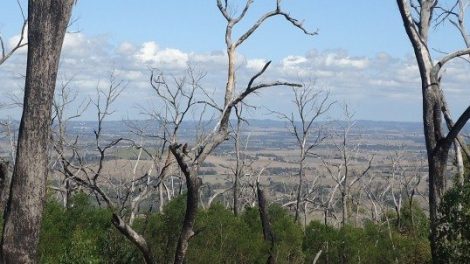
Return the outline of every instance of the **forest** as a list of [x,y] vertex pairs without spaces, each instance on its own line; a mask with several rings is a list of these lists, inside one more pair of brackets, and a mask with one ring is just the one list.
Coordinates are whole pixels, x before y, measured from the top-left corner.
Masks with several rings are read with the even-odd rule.
[[[257,60],[251,72],[243,70],[240,52],[273,18],[304,38],[322,38],[321,31],[304,23],[314,17],[299,18],[285,7],[288,1],[273,0],[263,4],[263,11],[254,19],[250,12],[259,7],[256,0],[213,0],[225,26],[219,41],[224,44],[222,77],[224,85],[212,91],[206,85],[212,78],[203,66],[188,62],[176,70],[165,71],[158,67],[147,67],[144,78],[154,105],[138,107],[144,118],[116,120],[115,114],[131,85],[117,68],[97,84],[94,94],[84,96],[71,77],[64,75],[61,68],[66,62],[62,50],[74,24],[73,11],[86,0],[18,0],[16,13],[23,21],[15,39],[6,39],[0,26],[0,76],[8,75],[9,63],[18,56],[26,58],[25,71],[19,78],[22,84],[20,96],[6,96],[0,110],[14,109],[22,113],[20,121],[1,113],[0,124],[0,188],[1,232],[0,263],[346,263],[470,263],[470,151],[466,143],[470,116],[470,103],[456,116],[451,114],[450,94],[455,90],[448,79],[462,64],[467,63],[470,55],[470,36],[466,28],[466,13],[470,2],[465,0],[396,0],[396,11],[401,20],[403,35],[413,52],[414,71],[419,78],[420,103],[422,119],[418,127],[413,123],[383,123],[357,120],[353,107],[337,100],[334,91],[320,88],[317,79],[282,77],[272,60]],[[258,107],[251,98],[269,96],[266,91],[282,88],[291,108],[267,109],[274,120],[258,120],[252,116]],[[449,26],[462,47],[433,48],[434,36],[443,26]],[[11,90],[15,88],[0,82],[0,89]],[[158,49],[147,43],[147,49]],[[329,115],[340,112],[332,120]]]

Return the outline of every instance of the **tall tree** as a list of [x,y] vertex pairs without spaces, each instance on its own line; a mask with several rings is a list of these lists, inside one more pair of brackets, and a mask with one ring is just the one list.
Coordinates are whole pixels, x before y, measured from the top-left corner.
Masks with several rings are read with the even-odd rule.
[[[404,27],[413,48],[420,74],[423,106],[423,120],[429,172],[429,202],[431,229],[430,238],[433,263],[440,263],[444,260],[438,260],[437,249],[438,239],[436,235],[439,206],[446,187],[446,180],[445,176],[450,149],[454,143],[465,150],[465,146],[458,135],[470,117],[470,106],[465,110],[455,122],[452,120],[445,96],[441,87],[441,71],[445,65],[454,59],[470,54],[470,49],[468,45],[464,48],[444,55],[440,60],[434,59],[429,44],[429,33],[434,13],[444,9],[439,5],[442,1],[434,0],[396,0],[403,21]],[[466,44],[468,37],[463,27],[458,27],[464,21],[460,19],[456,24]],[[441,19],[441,15],[437,16],[438,23],[453,13],[445,12]],[[447,124],[448,132],[444,131],[443,122]],[[464,11],[457,17],[463,18]],[[461,1],[455,1],[456,7]]]
[[61,50],[67,26],[69,22],[73,5],[76,0],[29,0],[28,5],[28,50],[23,113],[20,124],[16,161],[12,178],[11,193],[4,216],[4,228],[1,253],[3,263],[35,263],[45,197],[46,181],[48,170],[48,155],[47,148],[49,144],[51,111]]
[[245,16],[254,0],[247,0],[245,5],[239,15],[234,14],[229,5],[228,1],[217,0],[217,5],[219,9],[226,21],[225,41],[227,50],[228,60],[227,82],[225,88],[224,104],[220,106],[212,104],[220,113],[216,125],[211,133],[193,147],[189,148],[186,144],[180,144],[176,142],[170,145],[170,150],[174,156],[186,180],[187,190],[187,199],[186,210],[182,228],[175,255],[175,264],[183,263],[188,249],[189,241],[194,235],[193,227],[196,219],[200,188],[202,184],[202,180],[198,175],[199,167],[211,153],[215,149],[223,142],[228,139],[229,133],[229,120],[234,107],[248,96],[263,88],[277,86],[296,86],[300,87],[302,85],[279,81],[267,83],[255,83],[258,79],[267,69],[271,62],[267,62],[260,71],[253,76],[244,89],[237,96],[236,91],[236,50],[265,22],[272,17],[277,16],[283,17],[294,26],[300,29],[305,33],[311,35],[317,34],[305,30],[301,22],[292,17],[280,7],[281,1],[277,0],[274,10],[264,14],[238,38],[233,39],[233,29]]

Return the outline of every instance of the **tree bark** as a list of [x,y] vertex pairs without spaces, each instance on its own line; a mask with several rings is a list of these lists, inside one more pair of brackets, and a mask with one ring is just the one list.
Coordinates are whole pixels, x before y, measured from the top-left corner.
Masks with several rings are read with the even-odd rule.
[[191,174],[195,175],[192,177],[187,177],[187,189],[188,187],[187,196],[187,201],[185,215],[181,232],[177,246],[175,257],[175,264],[183,264],[189,244],[189,240],[195,235],[193,229],[197,213],[200,186],[202,185],[202,180],[197,176],[197,172],[195,171]]
[[8,200],[10,188],[11,180],[11,176],[9,172],[9,165],[8,161],[2,160],[0,160],[0,212],[4,212]]
[[234,215],[237,216],[238,216],[239,212],[239,178],[240,176],[237,171],[237,175],[236,173],[235,178],[233,189],[233,207]]
[[263,237],[265,241],[270,243],[270,247],[269,254],[267,261],[267,264],[274,264],[276,263],[275,259],[273,255],[274,245],[275,245],[274,236],[271,227],[267,205],[264,190],[259,186],[259,182],[257,182],[257,190],[259,210],[263,233]]
[[239,180],[242,175],[244,167],[244,163],[242,160],[240,147],[241,141],[241,124],[242,120],[241,113],[243,105],[240,105],[240,109],[236,109],[237,119],[237,123],[234,137],[235,141],[236,166],[235,171],[233,189],[233,211],[235,216],[238,216],[239,212],[239,197],[240,193],[239,188]]
[[343,191],[341,193],[341,203],[342,215],[341,226],[344,227],[348,221],[347,220],[348,216],[347,211],[347,198],[346,193],[347,192]]
[[299,164],[299,181],[297,189],[296,202],[295,216],[294,218],[295,222],[301,221],[299,219],[301,201],[302,197],[303,189],[304,166],[304,162],[305,156],[304,158],[305,153],[304,148],[302,145],[300,152],[301,150],[301,158]]
[[433,263],[440,263],[444,260],[439,260],[437,252],[438,238],[436,232],[437,232],[438,208],[446,188],[446,181],[445,174],[450,148],[457,138],[459,132],[468,119],[468,109],[460,116],[458,125],[452,127],[447,135],[444,134],[442,126],[443,120],[443,114],[446,115],[445,103],[440,84],[439,72],[444,64],[454,58],[468,54],[468,50],[461,50],[457,52],[449,54],[438,62],[434,63],[429,50],[428,43],[428,35],[433,12],[436,7],[437,2],[433,0],[422,0],[419,9],[418,21],[412,17],[410,2],[407,0],[397,0],[397,4],[403,21],[405,30],[411,42],[415,55],[420,74],[422,89],[424,134],[426,145],[429,174],[429,199],[430,221],[430,234],[431,250]]
[[23,113],[20,125],[15,167],[13,172],[10,196],[4,216],[5,221],[2,242],[2,257],[3,263],[36,263],[37,248],[45,198],[46,182],[48,170],[48,159],[47,150],[49,143],[51,109],[54,93],[61,49],[67,26],[69,21],[74,0],[46,0],[38,1],[30,0],[28,7],[28,41],[29,45],[28,50]]

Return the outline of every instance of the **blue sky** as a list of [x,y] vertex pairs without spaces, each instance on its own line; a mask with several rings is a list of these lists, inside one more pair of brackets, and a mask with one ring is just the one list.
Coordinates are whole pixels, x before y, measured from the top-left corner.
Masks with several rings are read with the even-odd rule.
[[[273,65],[265,79],[315,79],[320,88],[330,90],[335,100],[348,102],[356,111],[356,118],[379,120],[420,121],[421,116],[419,81],[410,44],[405,34],[395,1],[347,0],[334,1],[320,0],[283,0],[283,7],[299,20],[303,20],[306,28],[319,31],[319,35],[314,37],[306,36],[279,17],[263,25],[239,50],[241,64],[240,73],[240,83],[249,77],[261,61],[273,60]],[[182,73],[185,61],[196,61],[208,74],[206,86],[219,92],[224,83],[224,39],[225,21],[217,9],[215,0],[183,1],[143,0],[139,1],[119,0],[79,0],[73,15],[74,23],[70,30],[80,32],[67,35],[60,71],[64,77],[76,76],[75,89],[79,90],[81,95],[91,94],[98,83],[103,83],[111,71],[115,70],[128,84],[123,99],[116,102],[117,112],[113,118],[139,118],[139,104],[151,105],[148,83],[148,67],[155,67],[175,74]],[[292,112],[291,95],[287,89],[272,89],[249,100],[260,107],[253,115],[260,118],[273,118],[260,109],[267,108],[285,112]],[[24,66],[25,50],[0,67],[0,76],[8,81],[0,83],[0,92],[5,94],[22,87],[21,76]],[[7,39],[14,39],[20,27],[19,14],[15,0],[4,0],[0,12],[0,33]],[[467,82],[465,67],[456,67],[457,77],[448,77],[449,97],[457,113],[465,105],[463,85]],[[452,27],[444,25],[433,31],[432,46],[438,50],[452,50],[463,45]],[[264,12],[269,11],[276,1],[256,0],[245,20],[235,34],[242,32]],[[232,0],[232,6],[239,10],[244,6],[244,0]],[[332,118],[339,118],[337,109],[331,113]],[[83,118],[93,117],[92,113],[88,111]],[[15,113],[7,110],[3,116]],[[146,103],[142,98],[149,99]]]
[[[294,29],[281,18],[277,18],[264,25],[241,51],[248,56],[272,57],[276,59],[295,53],[302,54],[315,47],[319,50],[345,48],[355,55],[366,55],[383,51],[403,55],[409,52],[409,46],[403,37],[400,20],[394,1],[372,1],[368,0],[348,1],[336,1],[288,0],[282,5],[299,19],[304,19],[306,28],[319,30],[321,36],[309,38]],[[223,49],[224,21],[213,0],[187,1],[155,1],[147,0],[134,4],[130,1],[91,1],[82,0],[75,11],[75,18],[79,19],[76,26],[91,34],[110,34],[113,40],[118,42],[132,40],[137,43],[155,39],[162,46],[179,48],[183,50],[200,52]],[[274,5],[274,1],[258,0],[245,20],[251,22]],[[241,8],[244,1],[233,1]],[[378,36],[375,41],[363,36]],[[247,22],[240,26],[246,28]],[[366,12],[360,10],[371,10]]]

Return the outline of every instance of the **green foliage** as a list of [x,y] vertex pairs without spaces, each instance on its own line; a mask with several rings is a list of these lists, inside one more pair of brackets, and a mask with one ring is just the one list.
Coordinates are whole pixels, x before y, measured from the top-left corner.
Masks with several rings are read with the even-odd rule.
[[263,256],[262,252],[265,252],[262,238],[258,232],[254,233],[250,231],[248,224],[243,221],[240,217],[235,217],[232,212],[226,209],[221,204],[216,204],[208,210],[203,210],[199,213],[195,230],[197,234],[190,243],[190,248],[188,252],[188,263],[207,263],[208,259],[213,263],[256,263]]
[[[234,216],[232,212],[219,204],[215,204],[209,210],[200,210],[197,217],[195,228],[196,235],[191,239],[187,257],[188,263],[205,263],[209,260],[213,263],[265,263],[268,256],[269,246],[263,239],[259,213],[257,208],[249,208],[239,217]],[[186,196],[181,196],[166,205],[163,214],[152,215],[148,220],[145,234],[151,244],[158,262],[167,263],[172,261],[179,236],[179,232],[184,215]],[[300,226],[295,224],[291,216],[284,210],[277,206],[271,206],[270,211],[274,233],[276,240],[275,255],[278,263],[303,263],[303,255],[301,247],[303,235]]]
[[92,205],[88,196],[83,193],[79,193],[72,198],[70,208],[65,209],[57,202],[50,198],[46,204],[40,237],[39,250],[40,263],[122,263],[138,263],[141,261],[134,249],[114,228],[111,223],[111,213],[107,210],[98,208]]
[[446,192],[442,200],[439,210],[441,216],[438,221],[437,235],[439,244],[437,245],[439,258],[442,262],[451,263],[467,263],[470,258],[470,204],[470,183],[466,182],[463,186],[457,185]]
[[410,236],[414,236],[420,238],[427,238],[429,234],[429,221],[428,217],[423,210],[418,204],[414,202],[410,204],[409,202],[405,201],[405,202],[401,209],[401,219],[399,228],[401,232]]
[[[275,204],[272,204],[268,210],[275,243],[273,255],[277,263],[304,263],[304,258],[302,250],[303,233],[301,227],[296,223],[295,223],[293,218],[286,210]],[[257,234],[259,240],[264,246],[262,249],[264,253],[258,260],[257,263],[265,263],[268,256],[270,245],[269,243],[263,241],[262,228],[258,208],[246,208],[245,212],[240,216],[248,226],[250,232]]]
[[318,263],[340,263],[347,260],[348,263],[429,263],[431,258],[428,241],[424,238],[418,239],[411,238],[396,231],[387,225],[378,225],[370,222],[366,223],[363,228],[357,228],[349,226],[340,229],[336,229],[332,227],[326,226],[316,221],[312,221],[306,228],[306,233],[303,246],[304,251],[306,254],[306,263],[311,263],[318,252],[322,250]]
[[303,232],[300,226],[294,222],[294,219],[287,211],[276,204],[272,204],[269,208],[269,213],[275,240],[275,258],[278,263],[304,263],[304,256],[302,249]]
[[[347,227],[338,229],[313,221],[303,231],[301,226],[293,221],[293,217],[284,209],[277,205],[270,205],[269,212],[275,243],[273,254],[277,263],[311,263],[319,250],[323,250],[318,263],[339,263],[344,260],[350,263],[427,263],[430,259],[429,244],[426,237],[421,235],[420,219],[427,219],[417,206],[410,210],[404,207],[402,214],[402,229],[394,229],[393,225],[379,225],[367,222],[362,228]],[[49,199],[45,209],[39,249],[40,263],[143,263],[140,252],[111,225],[111,212],[94,205],[86,194],[78,194],[72,199],[70,208],[65,209],[56,201]],[[199,211],[195,226],[196,235],[191,239],[187,255],[187,263],[266,263],[271,246],[269,242],[264,241],[258,208],[246,208],[238,218],[229,210],[217,203],[208,209]],[[164,207],[163,213],[154,213],[136,220],[134,228],[145,237],[158,263],[172,263],[185,211],[186,195],[174,199]],[[407,209],[414,217],[411,221],[406,213]],[[427,222],[424,223],[422,228],[427,228]],[[409,226],[414,221],[414,228]]]
[[149,243],[157,263],[172,263],[174,258],[177,242],[179,238],[179,232],[181,229],[186,206],[186,195],[181,195],[173,200],[164,207],[163,214],[156,214],[150,215],[145,221],[140,221],[141,229],[140,227],[141,232]]

